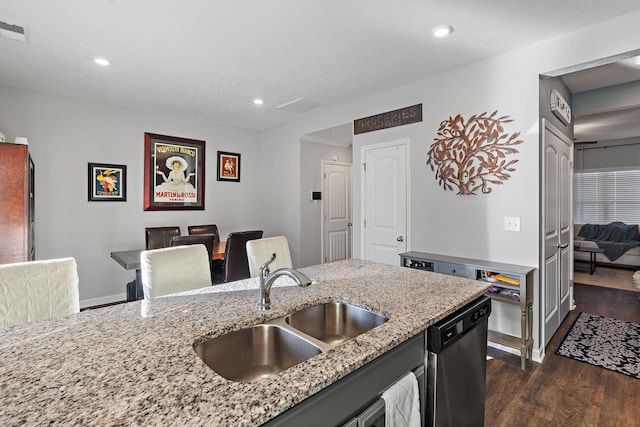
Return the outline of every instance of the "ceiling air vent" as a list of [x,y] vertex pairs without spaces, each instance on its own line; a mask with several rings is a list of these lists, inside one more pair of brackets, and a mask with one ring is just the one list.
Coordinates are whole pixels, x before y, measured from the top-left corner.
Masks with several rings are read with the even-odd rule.
[[307,99],[301,97],[294,100],[288,102],[281,105],[277,106],[277,109],[298,113],[305,113],[319,107],[323,106],[323,105],[315,101]]
[[22,42],[27,42],[28,37],[28,33],[27,28],[19,25],[11,24],[6,22],[0,21],[0,37],[2,37]]

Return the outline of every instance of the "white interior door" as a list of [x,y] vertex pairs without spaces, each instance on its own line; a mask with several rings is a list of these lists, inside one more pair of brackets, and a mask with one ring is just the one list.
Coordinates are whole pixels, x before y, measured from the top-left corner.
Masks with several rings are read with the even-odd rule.
[[547,121],[543,119],[543,136],[542,140],[543,152],[543,186],[542,206],[543,254],[544,261],[541,265],[542,291],[542,310],[544,314],[544,346],[548,343],[571,308],[571,296],[570,281],[572,261],[570,244],[571,240],[572,218],[572,176],[573,172],[572,153],[572,141]]
[[351,258],[352,242],[351,232],[352,222],[351,165],[346,163],[323,161],[323,198],[322,202],[323,210],[323,236],[322,240],[323,250],[323,262],[329,262]]
[[381,262],[395,265],[399,264],[399,254],[407,251],[407,241],[408,170],[408,139],[391,143],[363,147],[364,170],[363,181],[364,185],[363,216],[364,223],[363,236],[363,257],[367,260]]

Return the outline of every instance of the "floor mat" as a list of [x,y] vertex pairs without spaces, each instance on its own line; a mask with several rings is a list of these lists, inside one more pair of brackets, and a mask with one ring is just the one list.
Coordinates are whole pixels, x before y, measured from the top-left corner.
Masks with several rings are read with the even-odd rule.
[[558,348],[556,354],[614,371],[632,377],[640,379],[640,325],[633,323],[581,312]]

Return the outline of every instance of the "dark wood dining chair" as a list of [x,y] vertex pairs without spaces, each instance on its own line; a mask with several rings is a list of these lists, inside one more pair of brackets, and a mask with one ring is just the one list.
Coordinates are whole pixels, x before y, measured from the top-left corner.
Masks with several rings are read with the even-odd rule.
[[219,233],[218,228],[216,224],[211,224],[207,225],[194,225],[188,226],[188,235],[209,234],[214,234],[217,240],[215,241],[220,241]]
[[214,283],[227,282],[249,278],[250,274],[247,254],[246,249],[246,242],[250,240],[258,239],[262,238],[263,230],[249,230],[251,231],[234,232],[230,233],[226,239],[225,254],[224,262],[221,271],[215,271]]
[[199,244],[203,244],[206,248],[209,255],[209,259],[211,260],[213,255],[213,248],[214,244],[217,240],[216,236],[212,234],[199,234],[201,235],[179,236],[175,236],[171,239],[170,246],[178,246]]
[[168,247],[170,246],[171,240],[173,237],[181,235],[180,226],[171,226],[169,227],[149,227],[145,228],[145,241],[147,250],[152,249],[156,249]]

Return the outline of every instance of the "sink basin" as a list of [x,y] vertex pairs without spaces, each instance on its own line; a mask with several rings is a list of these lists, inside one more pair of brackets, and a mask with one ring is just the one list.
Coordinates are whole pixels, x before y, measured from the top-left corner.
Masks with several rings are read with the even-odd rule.
[[195,346],[194,350],[198,355],[210,368],[223,377],[232,381],[247,382],[255,381],[282,371],[321,353],[321,349],[286,329],[276,325],[266,324],[260,324],[213,338]]
[[285,317],[285,322],[294,328],[312,337],[331,345],[337,345],[368,331],[386,322],[388,318],[384,316],[362,308],[348,304],[337,302],[330,302],[303,309]]
[[333,347],[385,323],[389,318],[353,305],[337,302],[330,302],[303,309],[289,315],[271,320],[265,323],[230,332],[215,338],[209,339],[194,346],[195,352],[207,366],[226,379],[241,382],[250,382],[259,380],[280,372],[329,350]]

